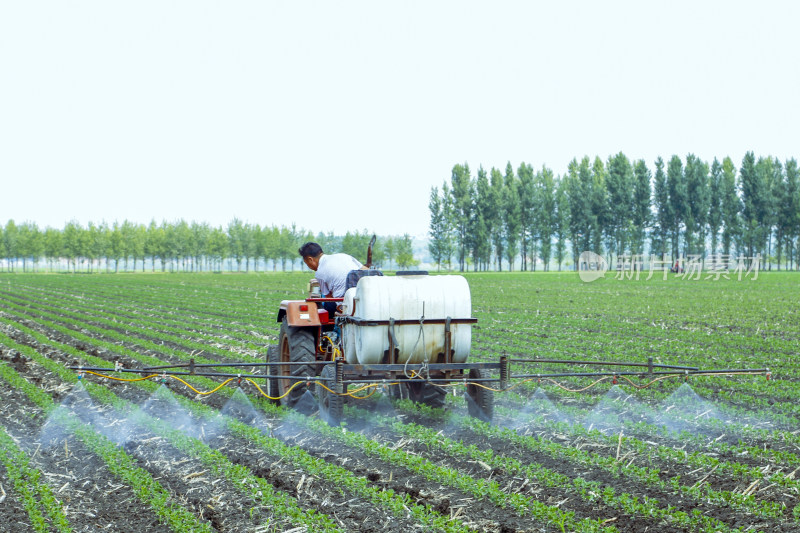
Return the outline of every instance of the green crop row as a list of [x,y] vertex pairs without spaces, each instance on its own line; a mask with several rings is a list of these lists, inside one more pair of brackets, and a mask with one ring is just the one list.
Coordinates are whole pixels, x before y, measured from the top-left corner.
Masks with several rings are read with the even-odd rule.
[[[127,414],[132,421],[167,439],[175,448],[199,460],[217,474],[223,475],[229,482],[277,515],[286,517],[296,524],[304,524],[316,531],[339,531],[338,527],[326,516],[303,509],[291,498],[275,490],[270,483],[251,474],[246,467],[232,463],[220,452],[209,447],[200,441],[172,428],[166,423],[150,416],[128,401],[118,398],[114,393],[102,386],[87,381],[85,388],[92,397]],[[19,351],[69,383],[77,383],[79,379],[75,373],[48,359],[29,347],[18,343],[0,333],[0,342]],[[124,467],[133,466],[133,461],[113,443],[81,425],[79,421],[73,421],[71,429],[82,439],[95,435],[103,447],[89,442],[89,446],[106,460],[106,453],[114,454],[109,458],[122,463]],[[143,477],[139,475],[125,480],[131,484],[139,497],[148,497],[153,491],[147,484],[148,473]],[[148,503],[162,506],[169,496],[162,488]],[[184,516],[184,521],[177,524],[176,531],[186,531],[182,524],[187,520]],[[119,463],[109,466],[114,474]],[[48,399],[49,410],[53,407],[52,400]],[[164,513],[157,511],[160,516]]]
[[[407,494],[399,495],[390,490],[385,491],[372,486],[365,478],[353,475],[350,471],[316,458],[299,448],[288,446],[275,438],[266,436],[258,429],[228,417],[224,417],[227,426],[233,433],[258,445],[267,452],[278,456],[305,470],[308,474],[317,475],[340,487],[360,496],[375,504],[385,506],[398,516],[404,516],[409,513],[430,529],[451,532],[467,531],[464,525],[451,519],[444,518],[429,507],[414,503]],[[53,341],[29,328],[0,319],[5,323],[13,324],[21,331],[31,336],[38,341],[49,344],[76,357],[82,358],[90,364],[101,366],[108,362],[80,351],[69,345]],[[206,418],[218,417],[219,413],[214,409],[178,396],[178,401],[196,415]],[[64,379],[68,379],[69,371],[54,365],[28,348],[25,353],[53,371],[58,371]],[[134,383],[152,393],[158,386],[154,382],[142,381]],[[202,378],[197,378],[201,385],[212,386],[215,382]],[[147,358],[144,362],[151,365],[161,364],[157,359]],[[230,389],[222,389],[223,394],[230,395]],[[277,414],[285,415],[287,411],[279,410]],[[274,412],[270,403],[267,408]]]
[[[490,449],[482,449],[443,437],[438,431],[415,424],[397,422],[394,418],[369,415],[372,422],[419,441],[429,448],[433,448],[459,459],[467,458],[485,463],[491,467],[503,469],[513,475],[534,479],[549,486],[572,487],[587,501],[599,500],[610,507],[619,509],[631,515],[664,519],[682,527],[712,531],[731,531],[730,527],[716,519],[696,513],[661,507],[656,499],[645,497],[640,502],[638,497],[623,492],[619,493],[610,487],[597,482],[565,476],[535,463],[523,463],[510,457],[497,455]],[[628,476],[648,484],[658,485],[658,471],[622,465],[613,460],[607,461],[601,459],[595,454],[590,454],[549,441],[521,436],[513,431],[499,428],[473,418],[451,414],[447,420],[478,434],[510,441],[526,451],[539,453],[608,471],[613,477]],[[407,400],[394,403],[398,409],[418,413],[419,405]]]
[[[252,335],[230,330],[224,325],[220,325],[218,333],[207,333],[198,329],[199,325],[172,320],[165,317],[127,316],[121,312],[122,305],[114,305],[100,301],[97,295],[76,300],[73,295],[55,293],[51,291],[45,294],[37,291],[33,297],[28,291],[25,296],[40,305],[45,304],[44,299],[52,305],[54,301],[59,309],[63,310],[79,311],[82,317],[101,320],[108,319],[118,327],[128,327],[132,328],[143,327],[151,333],[157,331],[173,333],[184,339],[188,336],[201,337],[207,342],[220,342],[245,350],[259,350],[263,348],[264,339]],[[208,328],[207,323],[201,327]]]
[[[61,424],[80,439],[85,446],[101,458],[112,473],[123,482],[131,487],[136,495],[142,502],[151,507],[160,520],[176,532],[194,531],[201,532],[211,532],[209,525],[198,521],[197,517],[176,503],[170,501],[169,493],[145,470],[136,466],[134,460],[107,438],[86,427],[81,422],[66,416],[62,416],[56,411],[54,420]],[[51,413],[57,408],[51,397],[21,377],[16,372],[5,365],[1,365],[4,369],[1,377],[8,383],[23,393],[46,413]],[[0,332],[0,343],[30,357],[35,356],[49,362],[27,346],[18,344]],[[77,380],[73,373],[72,378]]]
[[[28,514],[33,529],[37,532],[45,532],[49,531],[48,521],[45,515],[50,518],[50,522],[55,530],[61,533],[71,532],[72,530],[60,504],[49,487],[41,478],[41,472],[31,465],[28,457],[16,444],[4,428],[0,425],[0,461],[5,467],[7,475],[22,498],[23,505]],[[3,379],[7,378],[10,369],[4,363],[0,363],[0,375]]]
[[[581,437],[597,443],[603,444],[611,450],[616,449],[619,444],[624,444],[625,450],[634,452],[638,458],[651,463],[659,463],[657,469],[670,464],[686,464],[689,469],[713,469],[718,476],[727,473],[741,478],[749,483],[758,480],[762,482],[789,488],[800,494],[800,483],[791,473],[778,471],[769,472],[769,462],[765,468],[731,461],[724,461],[707,454],[712,451],[735,456],[761,457],[772,462],[773,467],[787,466],[794,468],[800,465],[800,458],[791,452],[756,446],[739,440],[738,444],[729,444],[719,438],[715,439],[704,439],[700,435],[686,432],[674,437],[680,439],[681,445],[679,449],[657,444],[650,439],[664,437],[665,428],[641,422],[626,422],[620,425],[620,429],[625,435],[620,442],[617,435],[608,436],[596,430],[588,430],[580,425],[569,425],[546,420],[542,417],[529,416],[527,422],[517,421],[528,425],[532,423],[555,432],[573,437]],[[787,432],[765,432],[762,437],[772,442],[795,436]],[[496,407],[496,414],[517,418],[520,412],[503,407]],[[738,429],[729,424],[725,427],[729,431]],[[565,411],[569,411],[568,407],[561,406]],[[692,445],[698,448],[690,451]],[[751,428],[739,428],[744,431]]]
[[499,485],[494,481],[466,476],[456,469],[437,465],[420,456],[409,454],[371,439],[362,434],[331,427],[322,420],[312,419],[292,412],[286,416],[293,423],[340,442],[345,445],[387,462],[407,469],[435,482],[458,489],[479,499],[487,499],[499,507],[511,509],[521,516],[529,516],[537,520],[558,525],[562,531],[614,532],[617,528],[603,525],[600,520],[576,519],[573,512],[562,510],[556,506],[552,506],[520,494],[509,494],[500,489]]
[[[452,485],[462,490],[475,494],[476,489],[479,495],[487,494],[494,503],[501,502],[506,506],[516,503],[521,513],[526,514],[534,513],[534,517],[538,519],[547,520],[557,524],[569,522],[569,516],[559,509],[528,498],[518,502],[518,495],[509,495],[504,493],[497,487],[489,482],[480,483],[478,489],[468,480],[463,479],[454,469],[444,469],[431,464],[426,461],[417,461],[410,469],[428,477],[433,480]],[[387,454],[395,460],[402,459],[403,453],[392,454],[392,450],[362,436],[352,433],[339,433],[320,421],[310,421],[302,417],[295,423],[307,423],[317,431],[340,440],[340,435],[347,435],[349,445],[357,445],[368,454],[375,455],[387,461],[383,454]],[[267,402],[260,402],[263,409],[274,411],[274,407]],[[154,365],[159,363],[153,358],[147,358],[146,363]],[[205,380],[210,382],[205,385],[210,387],[213,382],[200,378],[195,378],[201,385]],[[47,341],[44,337],[40,336],[41,341]],[[588,527],[586,523],[581,527]]]
[[[72,336],[79,340],[100,346],[120,354],[135,358],[141,354],[135,350],[127,347],[125,345],[142,348],[174,357],[184,362],[194,359],[196,363],[201,364],[219,363],[219,361],[206,358],[179,350],[173,349],[166,345],[129,336],[111,329],[106,329],[86,324],[77,320],[40,310],[34,313],[31,309],[14,304],[7,303],[8,308],[16,310],[16,312],[34,319],[42,325]],[[85,334],[80,331],[91,332],[116,341],[112,342],[104,341]],[[232,367],[218,367],[217,370],[221,372],[238,373],[242,370]],[[252,362],[261,362],[265,360],[242,354],[238,354],[239,360],[248,359]],[[77,331],[69,328],[60,324],[72,325]],[[194,377],[186,381],[194,381]],[[233,353],[228,357],[234,357]]]
[[[86,323],[86,318],[84,314],[65,311],[57,306],[40,303],[35,309],[43,315],[57,320],[72,321],[76,323],[80,323],[82,328],[120,340],[129,339],[142,347],[156,351],[163,351],[166,346],[147,339],[152,338],[164,342],[174,343],[197,352],[209,352],[225,358],[249,358],[263,363],[263,359],[257,359],[246,354],[237,353],[217,348],[208,344],[200,343],[172,335],[165,334],[158,330],[135,327],[122,328],[127,331],[139,334],[146,338],[134,337],[132,338],[125,334],[120,333],[115,329],[120,328],[120,324],[108,319],[94,318],[93,322],[105,327],[96,326]],[[15,298],[6,296],[5,301],[9,307],[17,309],[24,309],[24,301],[20,301]],[[185,353],[178,350],[172,350],[173,353]],[[58,311],[54,313],[45,310]]]

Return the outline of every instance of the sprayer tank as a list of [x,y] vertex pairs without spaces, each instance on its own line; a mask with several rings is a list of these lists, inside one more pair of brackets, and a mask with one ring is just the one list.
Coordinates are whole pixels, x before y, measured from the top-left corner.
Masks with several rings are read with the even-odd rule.
[[[359,281],[357,287],[349,289],[344,296],[343,313],[358,320],[342,325],[345,361],[352,364],[375,364],[380,363],[389,347],[389,325],[369,325],[367,321],[414,320],[414,324],[394,325],[398,363],[420,363],[425,361],[436,362],[445,349],[445,328],[443,324],[426,324],[424,319],[454,319],[471,318],[471,297],[468,283],[464,277],[455,275],[436,276],[413,275],[405,276],[362,277]],[[469,354],[471,345],[471,323],[454,323],[450,325],[451,337],[452,362],[459,363],[465,362]]]

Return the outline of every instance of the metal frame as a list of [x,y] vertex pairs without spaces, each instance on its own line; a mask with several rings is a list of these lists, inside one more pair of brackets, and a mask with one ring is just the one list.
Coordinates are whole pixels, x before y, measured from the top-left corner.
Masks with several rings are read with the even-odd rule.
[[[579,361],[544,359],[513,359],[503,355],[498,362],[468,363],[429,363],[349,364],[340,359],[334,361],[259,363],[226,363],[196,364],[193,359],[184,364],[152,366],[137,369],[73,366],[67,367],[74,371],[113,372],[183,376],[196,376],[230,378],[275,379],[286,379],[298,382],[334,382],[334,390],[341,391],[349,384],[432,382],[437,383],[499,382],[499,390],[506,390],[513,379],[536,379],[566,377],[609,377],[629,376],[648,377],[738,374],[765,374],[769,380],[771,376],[769,368],[749,369],[721,369],[703,370],[697,367],[657,364],[650,357],[646,363],[611,361]],[[510,363],[539,363],[577,365],[638,367],[647,369],[643,371],[556,372],[515,374],[511,372]],[[310,364],[319,366],[336,365],[335,378],[309,377],[299,378],[268,374],[267,368],[275,366],[306,365]],[[207,368],[211,369],[219,367],[265,367],[265,373],[235,373],[202,371]],[[473,369],[498,370],[500,377],[468,378],[463,371]],[[458,371],[458,376],[444,377],[406,377],[409,370],[416,373],[425,371],[445,374]]]

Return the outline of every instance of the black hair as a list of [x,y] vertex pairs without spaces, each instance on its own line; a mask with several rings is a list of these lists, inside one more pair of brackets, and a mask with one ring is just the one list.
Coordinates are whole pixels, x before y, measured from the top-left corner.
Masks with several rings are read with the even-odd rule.
[[298,249],[299,253],[301,257],[316,257],[324,252],[323,251],[320,245],[314,242],[307,242]]

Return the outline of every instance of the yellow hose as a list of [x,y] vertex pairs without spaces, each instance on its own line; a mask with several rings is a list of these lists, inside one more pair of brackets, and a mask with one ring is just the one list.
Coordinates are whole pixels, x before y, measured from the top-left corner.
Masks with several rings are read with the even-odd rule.
[[[145,377],[133,378],[120,378],[88,370],[82,372],[104,378],[124,382],[137,382],[161,376],[168,377],[179,381],[198,395],[209,395],[216,392],[235,379],[243,379],[251,383],[263,397],[275,401],[283,399],[296,387],[307,382],[304,380],[297,380],[283,395],[276,397],[269,396],[252,378],[238,378],[232,377],[226,380],[210,391],[200,391],[180,377],[168,374],[152,374]],[[568,392],[583,392],[612,377],[613,376],[604,376],[585,387],[577,389],[568,388],[552,378],[529,378],[502,389],[493,388],[477,382],[455,382],[444,384],[431,383],[432,385],[443,388],[464,385],[471,385],[495,392],[507,392],[525,383],[536,381],[547,381]],[[338,393],[331,389],[321,382],[315,383],[332,394],[346,396],[360,400],[366,399],[374,395],[380,385],[396,386],[402,382],[367,384],[348,392]],[[688,376],[684,374],[675,374],[656,378],[642,385],[638,385],[626,376],[617,376],[624,380],[637,389],[644,389],[659,381],[671,378]],[[717,373],[701,373],[689,374],[693,376],[712,375],[721,375]],[[723,375],[750,375],[749,373],[731,372]],[[355,394],[372,388],[369,394],[362,396]],[[298,379],[296,378],[280,378],[284,379]]]

